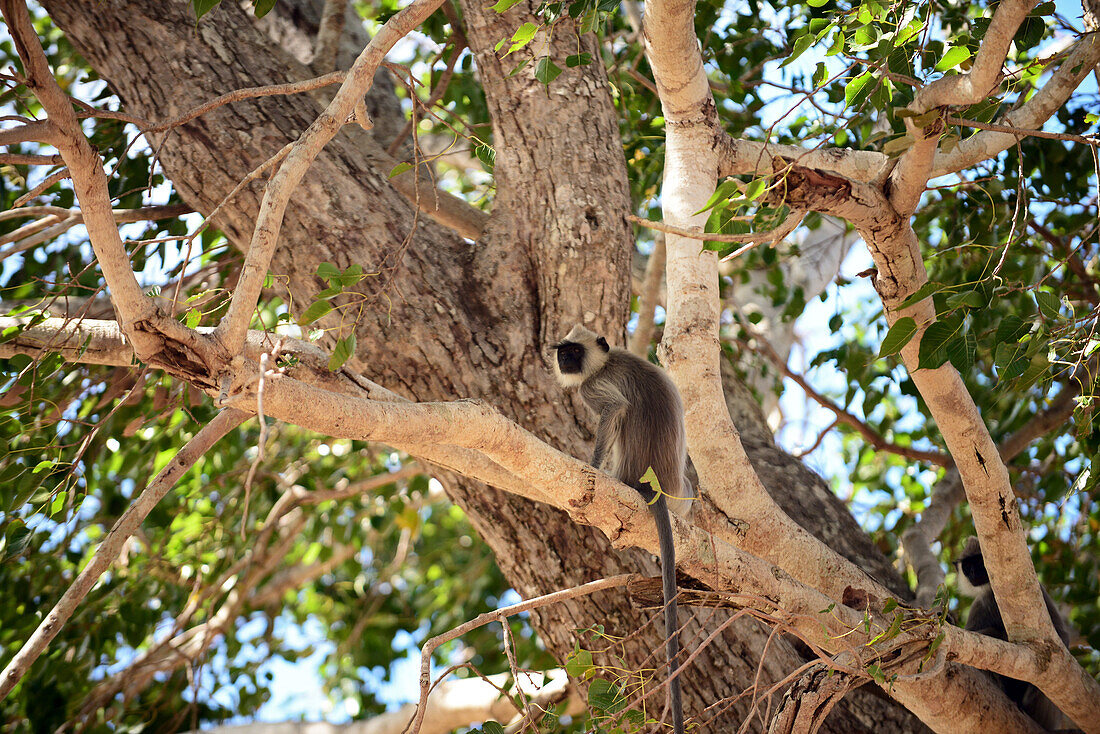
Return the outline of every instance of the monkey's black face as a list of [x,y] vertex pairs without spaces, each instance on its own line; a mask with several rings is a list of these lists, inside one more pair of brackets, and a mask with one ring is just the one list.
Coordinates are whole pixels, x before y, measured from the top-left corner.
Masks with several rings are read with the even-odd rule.
[[553,346],[557,352],[557,362],[559,371],[564,375],[579,374],[583,371],[585,348],[579,343],[565,341]]
[[973,555],[962,558],[958,562],[959,568],[966,577],[969,582],[976,587],[979,587],[989,583],[988,575],[984,563],[984,558],[980,555]]

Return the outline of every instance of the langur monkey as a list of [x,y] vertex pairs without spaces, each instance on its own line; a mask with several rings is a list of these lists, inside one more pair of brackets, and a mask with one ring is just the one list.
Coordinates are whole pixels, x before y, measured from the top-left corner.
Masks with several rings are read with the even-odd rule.
[[[669,515],[670,510],[685,518],[690,510],[694,492],[685,475],[686,449],[683,406],[676,387],[661,369],[626,350],[610,347],[604,338],[578,324],[553,348],[556,352],[554,366],[557,378],[564,387],[578,387],[586,404],[599,415],[592,465],[635,489],[648,503],[656,524],[660,547],[668,658],[670,673],[669,689],[675,734],[684,732],[679,679],[674,674],[679,654],[675,569],[675,552]],[[660,494],[639,480],[650,467],[660,484]]]
[[[960,558],[956,561],[959,589],[962,594],[974,598],[968,613],[965,629],[1002,640],[1007,640],[1007,633],[995,598],[992,591],[978,540],[974,536],[967,538]],[[1065,729],[1069,724],[1067,718],[1041,691],[1032,684],[996,674],[998,682],[1010,700],[1041,726],[1049,730]],[[1042,596],[1054,627],[1062,642],[1068,646],[1070,637],[1063,619],[1046,590],[1041,586]]]

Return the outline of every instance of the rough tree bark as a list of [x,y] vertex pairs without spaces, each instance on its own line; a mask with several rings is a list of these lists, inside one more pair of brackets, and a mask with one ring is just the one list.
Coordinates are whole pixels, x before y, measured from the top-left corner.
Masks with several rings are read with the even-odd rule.
[[[281,276],[279,293],[300,311],[323,286],[315,274],[319,263],[360,264],[372,276],[359,285],[368,302],[355,324],[329,316],[330,341],[355,329],[358,348],[350,367],[415,401],[480,397],[551,443],[581,457],[588,455],[591,425],[577,397],[563,399],[544,362],[545,347],[580,319],[624,343],[633,234],[623,217],[630,209],[625,166],[604,70],[599,64],[564,71],[547,93],[529,72],[508,76],[512,63],[498,61],[491,47],[526,19],[524,3],[500,17],[483,3],[464,2],[465,25],[494,122],[496,198],[485,234],[473,245],[416,211],[391,185],[383,131],[392,129],[393,104],[375,106],[376,128],[369,134],[348,125],[311,168],[288,209],[271,271]],[[120,96],[128,113],[163,120],[229,89],[308,78],[312,72],[262,31],[236,3],[224,2],[196,26],[189,2],[43,0],[42,4],[83,55]],[[656,571],[646,554],[616,552],[601,534],[545,507],[468,482],[451,482],[449,490],[496,553],[503,572],[521,595],[533,595],[628,570]],[[248,173],[304,130],[319,110],[311,96],[263,98],[223,107],[154,139],[166,172],[187,204],[207,213]],[[730,409],[761,479],[792,518],[899,593],[907,594],[892,569],[821,480],[776,446],[751,395],[727,381]],[[702,714],[706,706],[749,687],[761,663],[764,681],[777,680],[806,659],[801,649],[783,640],[771,642],[765,662],[759,662],[770,631],[747,620],[731,627],[685,671],[685,710],[717,732],[744,718],[751,696],[733,703],[721,714]],[[552,652],[562,658],[572,649],[575,629],[603,623],[611,634],[624,634],[641,626],[651,613],[632,608],[624,594],[605,594],[540,611],[534,622]],[[859,690],[838,704],[823,730],[840,732],[924,730],[914,717],[876,692]],[[247,247],[263,183],[246,188],[216,221],[236,246]],[[723,620],[704,611],[686,629],[689,648]],[[631,647],[627,664],[638,665],[661,644],[654,632]],[[554,42],[570,45],[561,55],[577,52],[572,33],[558,32]],[[280,0],[280,9],[308,4],[309,0]]]

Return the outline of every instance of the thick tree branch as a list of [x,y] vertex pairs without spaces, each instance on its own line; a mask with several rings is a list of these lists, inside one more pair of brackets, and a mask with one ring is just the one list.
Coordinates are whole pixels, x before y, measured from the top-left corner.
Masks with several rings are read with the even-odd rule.
[[[950,469],[933,488],[929,502],[919,521],[903,533],[901,540],[906,560],[917,575],[916,604],[925,609],[930,607],[940,586],[944,583],[945,574],[930,546],[940,535],[946,526],[952,512],[965,495],[960,477],[956,470]],[[1072,417],[1076,404],[1075,397],[1080,394],[1082,383],[1091,384],[1091,378],[1087,375],[1083,378],[1074,377],[1063,388],[1046,409],[1036,414],[1022,427],[999,443],[999,452],[1003,461],[1008,462],[1024,450],[1031,441],[1063,425]],[[1094,366],[1089,373],[1095,372]]]
[[792,167],[787,176],[786,197],[789,204],[841,216],[852,222],[868,245],[878,270],[874,284],[882,300],[890,325],[902,316],[914,317],[919,329],[902,350],[902,358],[941,432],[961,476],[998,604],[1011,641],[1024,643],[1043,653],[1044,672],[1032,678],[1059,707],[1077,722],[1100,722],[1100,686],[1085,674],[1056,635],[1042,599],[1006,468],[980,415],[959,374],[949,362],[937,368],[919,368],[919,344],[926,328],[937,320],[931,297],[902,310],[899,305],[928,280],[916,235],[906,221],[897,216],[881,191],[825,172]]
[[1003,0],[998,5],[969,71],[963,74],[942,77],[927,85],[917,93],[911,108],[920,113],[942,106],[963,106],[975,104],[983,100],[996,88],[1002,77],[1002,69],[1015,33],[1028,14],[1037,4],[1037,0]]
[[718,176],[723,177],[752,173],[765,174],[772,172],[772,159],[777,156],[792,160],[804,166],[834,171],[854,180],[869,181],[878,179],[892,162],[887,156],[879,152],[832,148],[805,149],[796,146],[765,143],[735,139],[723,131],[715,130],[712,145],[719,159]]
[[[1042,88],[1018,108],[1006,114],[999,122],[1007,127],[1039,129],[1057,110],[1063,106],[1070,95],[1100,61],[1100,33],[1092,32],[1077,42],[1067,57]],[[962,141],[948,153],[937,152],[932,173],[933,177],[963,170],[981,161],[995,156],[1017,143],[1019,137],[1012,133],[987,131],[972,136]]]
[[39,142],[57,147],[58,138],[55,128],[47,121],[36,121],[20,125],[16,127],[0,130],[0,146],[7,146],[27,142]]

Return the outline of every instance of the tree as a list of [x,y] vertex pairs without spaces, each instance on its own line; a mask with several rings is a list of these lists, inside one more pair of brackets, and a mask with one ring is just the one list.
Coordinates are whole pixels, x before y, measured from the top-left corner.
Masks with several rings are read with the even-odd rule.
[[[394,659],[382,636],[429,619],[435,633],[496,605],[482,593],[512,587],[525,599],[572,588],[531,613],[542,644],[587,690],[595,713],[630,726],[659,716],[663,689],[614,672],[652,671],[661,640],[634,573],[652,574],[656,538],[639,498],[583,463],[591,424],[575,395],[564,399],[544,363],[544,349],[579,319],[623,343],[631,302],[632,211],[647,215],[637,233],[644,246],[660,226],[667,255],[648,259],[635,334],[648,335],[665,268],[662,360],[686,399],[689,446],[705,499],[677,530],[679,569],[691,579],[686,711],[705,729],[809,727],[834,731],[1034,729],[980,669],[1031,680],[1086,730],[1100,720],[1095,654],[1080,652],[1088,671],[1058,642],[1044,609],[1024,530],[1044,562],[1071,601],[1096,597],[1091,404],[1092,311],[1096,303],[1094,137],[1038,130],[1053,117],[1069,132],[1086,125],[1089,95],[1069,98],[1100,60],[1095,32],[1046,45],[1069,21],[1029,1],[914,7],[829,3],[735,7],[652,0],[618,18],[605,3],[448,5],[432,0],[381,9],[368,43],[337,3],[214,4],[44,1],[34,25],[20,0],[2,1],[17,70],[4,77],[20,118],[0,136],[10,166],[65,165],[49,177],[5,169],[5,207],[38,218],[5,235],[5,256],[34,249],[80,221],[88,241],[69,236],[12,265],[4,345],[7,395],[3,572],[22,593],[3,612],[5,718],[38,727],[148,724],[175,729],[226,716],[203,691],[202,672],[216,642],[230,660],[216,678],[256,672],[240,659],[240,619],[267,615],[264,641],[278,646],[275,617],[321,615],[338,645],[332,679],[355,681],[354,668]],[[833,320],[846,342],[816,359],[843,367],[848,390],[835,404],[854,487],[890,488],[896,519],[872,541],[823,482],[777,446],[728,356],[738,350],[742,371],[775,354],[731,293],[752,269],[765,273],[760,299],[791,319],[814,297],[779,264],[780,240],[825,215],[847,223],[867,243],[882,317],[866,329]],[[960,630],[931,601],[972,518],[1010,638],[1004,642]],[[410,103],[421,93],[407,67],[379,69],[386,51],[416,27],[447,47],[416,57],[444,67],[408,126],[387,72]],[[469,638],[486,673],[552,666],[513,626]],[[405,455],[427,463],[495,556],[501,578],[416,471],[388,472]],[[179,214],[185,207],[217,226],[197,236],[179,219],[159,220],[126,247],[118,222]],[[922,610],[883,553],[903,531]],[[469,142],[466,162],[424,161],[424,150],[449,133]],[[765,131],[777,85],[805,104]],[[136,275],[154,261],[173,278],[150,295]],[[414,582],[427,601],[403,599],[398,591],[420,572],[440,590]],[[1072,617],[1094,645],[1097,609]],[[350,66],[332,48],[337,37],[363,51]],[[69,44],[107,86],[84,83]],[[242,714],[263,694],[237,682]],[[62,209],[12,209],[42,195]],[[720,272],[719,256],[737,253],[732,270]],[[170,180],[169,201],[147,199]],[[274,327],[294,321],[304,339]]]

